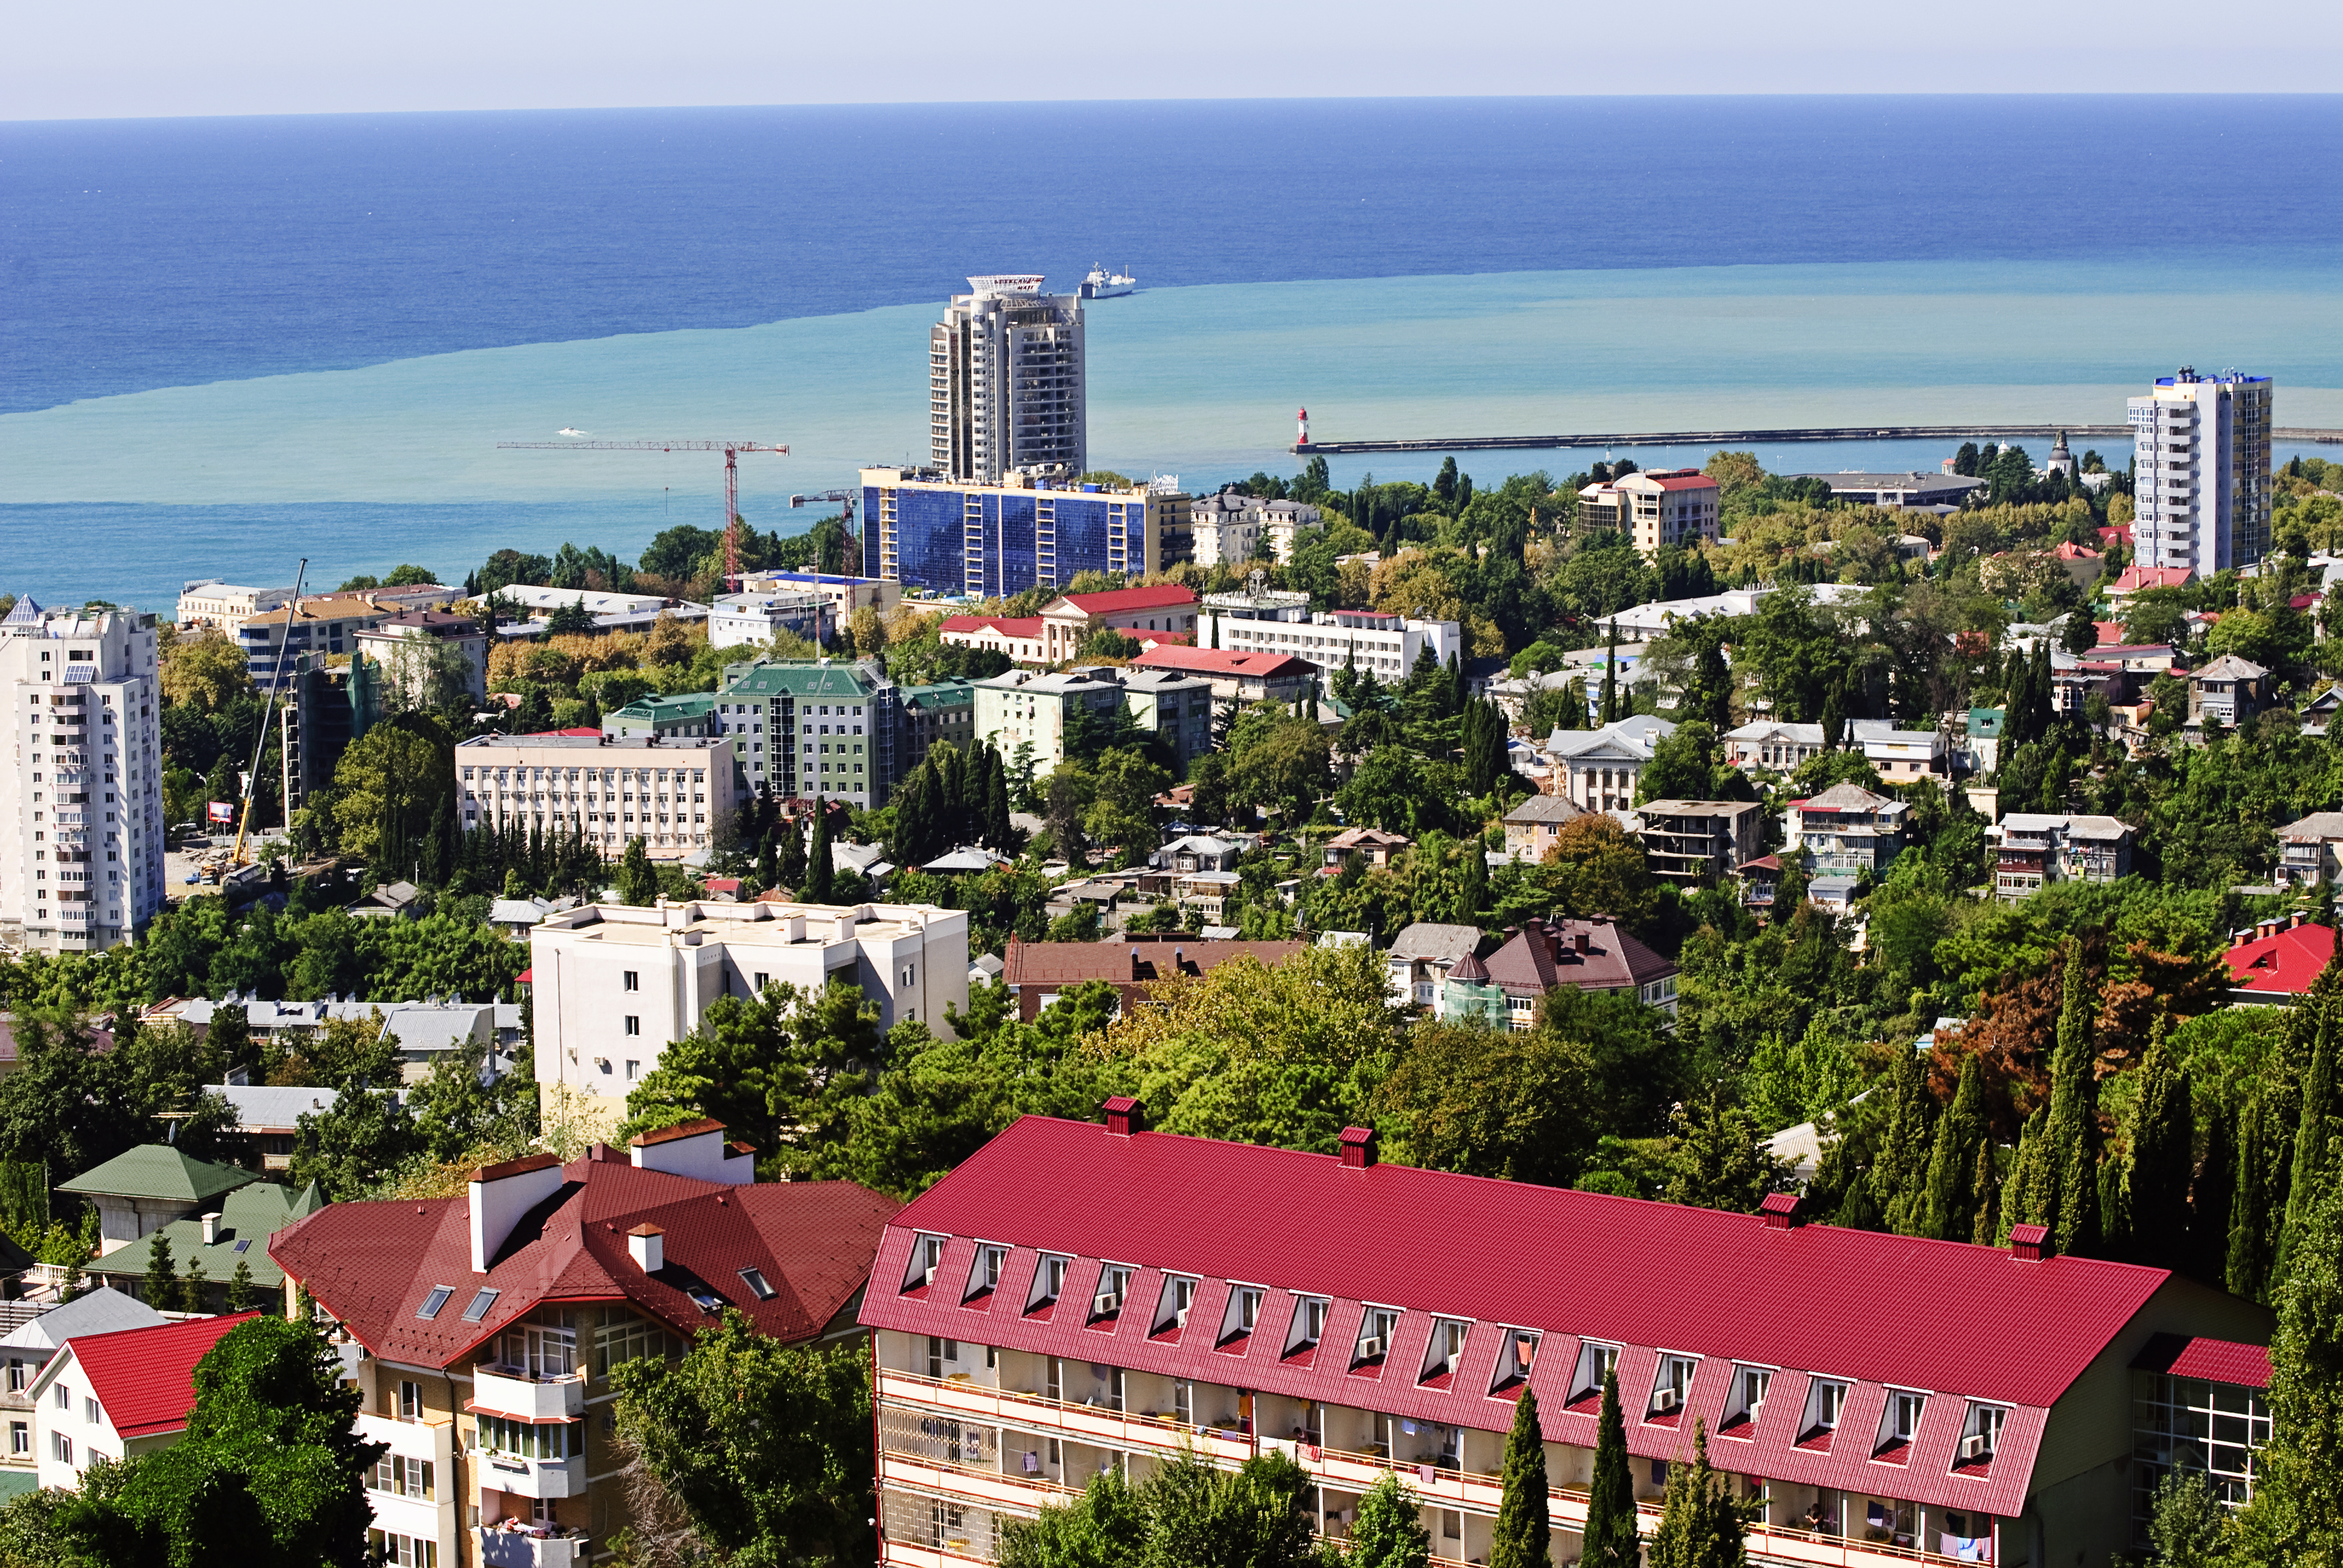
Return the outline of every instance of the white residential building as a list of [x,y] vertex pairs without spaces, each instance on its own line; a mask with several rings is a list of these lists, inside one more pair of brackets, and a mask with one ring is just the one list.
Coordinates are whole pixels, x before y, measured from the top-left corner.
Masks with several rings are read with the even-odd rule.
[[0,923],[21,935],[23,946],[45,951],[94,951],[128,940],[162,907],[165,891],[158,707],[158,634],[154,615],[122,611],[47,611],[25,597],[0,622],[0,688],[11,708],[12,754],[0,775]]
[[1290,500],[1266,500],[1233,490],[1194,498],[1190,510],[1193,558],[1199,565],[1238,564],[1256,558],[1264,540],[1276,561],[1290,565],[1298,537],[1322,528],[1322,515],[1319,508]]
[[1949,773],[1951,746],[1944,729],[1899,730],[1892,720],[1856,719],[1847,723],[1847,739],[1850,747],[1858,745],[1884,783],[1907,782],[1921,778],[1945,779]]
[[806,592],[820,593],[830,605],[832,624],[846,628],[857,609],[868,608],[886,616],[901,603],[902,584],[881,578],[809,572],[765,571],[745,573],[741,585],[743,592],[785,594]]
[[729,737],[625,736],[557,733],[518,736],[484,735],[460,742],[454,752],[458,813],[466,833],[498,825],[549,834],[579,833],[608,859],[619,858],[630,839],[641,838],[651,859],[677,859],[706,848],[739,803],[733,742]]
[[1724,738],[1726,762],[1745,771],[1760,768],[1786,774],[1825,749],[1824,730],[1820,723],[1802,723],[1760,719],[1728,730]]
[[696,1029],[715,1000],[756,997],[770,985],[786,983],[812,993],[833,982],[857,985],[880,1011],[879,1029],[914,1020],[948,1038],[947,1009],[967,1010],[969,962],[967,913],[924,905],[820,906],[759,901],[747,903],[696,902],[656,907],[590,906],[550,917],[530,931],[538,1080],[616,1102],[659,1063],[663,1049]]
[[0,1472],[36,1470],[39,1447],[34,1439],[35,1410],[28,1392],[50,1359],[72,1338],[158,1325],[165,1321],[156,1310],[126,1292],[110,1288],[102,1279],[97,1287],[18,1324],[0,1341],[0,1358],[5,1358],[5,1387],[0,1387],[0,1417],[5,1417],[7,1432],[6,1452],[0,1453]]
[[233,636],[246,619],[262,611],[283,607],[293,598],[292,588],[266,588],[229,584],[217,578],[186,582],[177,603],[176,622],[182,629],[198,627],[216,628]]
[[592,616],[655,614],[671,602],[661,595],[513,584],[496,589],[494,597],[544,617],[555,609],[580,606]]
[[116,1461],[169,1447],[182,1437],[194,1405],[193,1370],[199,1360],[226,1334],[254,1313],[196,1318],[69,1338],[29,1382],[36,1475],[41,1487],[76,1491],[88,1466],[99,1457]]
[[819,646],[827,644],[840,630],[830,595],[809,591],[755,591],[720,596],[713,601],[709,620],[709,641],[714,648],[762,644],[785,630]]
[[970,294],[952,297],[941,321],[930,328],[930,464],[953,479],[997,486],[1014,469],[1041,469],[1078,476],[1087,468],[1084,315],[1078,297],[1041,295],[1041,276],[970,276]]
[[1429,646],[1437,663],[1463,656],[1460,624],[1451,620],[1418,620],[1377,611],[1339,610],[1312,614],[1307,593],[1250,588],[1246,591],[1208,595],[1198,630],[1201,645],[1237,652],[1268,652],[1301,658],[1331,675],[1353,660],[1359,672],[1372,671],[1386,686],[1407,677],[1422,649]]
[[[1594,620],[1596,630],[1606,633],[1615,624],[1618,642],[1623,648],[1669,636],[1677,623],[1709,616],[1740,617],[1754,613],[1760,599],[1776,589],[1762,586],[1725,590],[1720,594],[1644,603]],[[1841,605],[1871,590],[1858,584],[1814,584],[1802,588],[1814,605],[1825,607]]]
[[2135,518],[2132,534],[2137,567],[2191,569],[2201,577],[2258,561],[2268,549],[2271,520],[2272,379],[2228,371],[2207,377],[2184,366],[2172,377],[2160,378],[2147,396],[2127,399],[2127,420],[2135,434]]
[[1555,793],[1585,811],[1626,812],[1634,809],[1641,771],[1651,762],[1656,743],[1675,732],[1676,725],[1652,716],[1634,716],[1595,730],[1554,730],[1544,747],[1555,770]]

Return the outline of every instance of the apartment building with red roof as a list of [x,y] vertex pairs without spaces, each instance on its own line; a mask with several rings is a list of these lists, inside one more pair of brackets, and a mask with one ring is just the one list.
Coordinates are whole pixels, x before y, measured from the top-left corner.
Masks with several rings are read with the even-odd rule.
[[336,1204],[273,1236],[269,1253],[351,1349],[365,1402],[362,1435],[390,1445],[373,1495],[378,1526],[418,1553],[448,1564],[516,1562],[548,1568],[582,1562],[628,1520],[608,1418],[610,1368],[640,1355],[678,1355],[727,1309],[742,1312],[759,1331],[788,1344],[823,1343],[860,1335],[855,1313],[892,1200],[847,1181],[757,1183],[752,1151],[728,1141],[721,1124],[701,1121],[637,1137],[624,1151],[601,1145],[567,1165],[547,1153],[478,1170],[461,1198]]
[[1320,673],[1316,666],[1300,658],[1274,652],[1202,648],[1174,644],[1151,648],[1131,661],[1134,668],[1155,668],[1210,678],[1215,700],[1224,705],[1244,705],[1265,700],[1288,704],[1317,691]]
[[196,1402],[192,1378],[196,1363],[234,1327],[257,1314],[200,1317],[67,1339],[25,1389],[32,1412],[33,1456],[39,1485],[76,1491],[89,1464],[99,1457],[116,1461],[170,1446],[183,1435]]
[[1093,980],[1115,985],[1125,1012],[1148,1000],[1148,987],[1159,981],[1199,977],[1232,960],[1247,956],[1268,967],[1277,967],[1310,945],[1305,940],[1208,940],[1200,939],[1159,937],[1083,942],[1024,942],[1011,934],[1001,979],[1014,999],[1020,1018],[1030,1022],[1070,988]]
[[2304,921],[2298,914],[2290,923],[2272,919],[2234,934],[2231,946],[2221,954],[2229,976],[2231,1001],[2290,1006],[2308,991],[2332,958],[2337,940],[2333,928]]
[[[1140,1480],[1184,1448],[1226,1466],[1277,1450],[1310,1472],[1317,1528],[1342,1538],[1365,1490],[1395,1469],[1423,1498],[1436,1563],[1485,1561],[1500,1497],[1503,1452],[1522,1390],[1535,1392],[1546,1450],[1554,1561],[1572,1562],[1584,1522],[1602,1377],[1617,1373],[1643,1530],[1654,1531],[1665,1471],[1705,1429],[1712,1460],[1753,1508],[1751,1561],[1860,1568],[1947,1562],[2099,1568],[2134,1543],[2144,1493],[2173,1463],[2205,1462],[2234,1497],[2247,1486],[2245,1442],[2266,1432],[2266,1309],[2157,1269],[2046,1254],[2036,1227],[2006,1250],[1805,1224],[1787,1193],[1745,1215],[1382,1164],[1372,1130],[1345,1130],[1339,1154],[1316,1154],[1151,1133],[1135,1101],[1115,1099],[1102,1125],[1023,1118],[888,1222],[861,1310],[877,1361],[882,1561],[930,1568],[996,1559],[1001,1525],[1068,1499],[1103,1468]],[[2208,1442],[2211,1412],[2234,1408],[2242,1421]]]
[[1047,667],[1074,658],[1091,632],[1109,628],[1151,646],[1177,641],[1193,644],[1200,602],[1192,590],[1176,584],[1060,596],[1033,617],[963,616],[947,618],[939,634],[945,642],[980,648],[998,648],[1016,663]]
[[1582,920],[1529,920],[1518,929],[1508,928],[1506,941],[1484,957],[1466,954],[1449,970],[1441,989],[1437,1015],[1443,1020],[1480,1019],[1493,1027],[1523,1032],[1534,1025],[1538,1002],[1548,993],[1566,986],[1587,991],[1632,992],[1640,1001],[1675,1015],[1679,967],[1647,947],[1605,915]]

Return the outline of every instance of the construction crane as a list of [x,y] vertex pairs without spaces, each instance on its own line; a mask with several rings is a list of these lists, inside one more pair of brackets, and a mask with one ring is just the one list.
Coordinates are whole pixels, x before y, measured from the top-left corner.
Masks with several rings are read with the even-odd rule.
[[737,456],[743,452],[766,452],[787,455],[790,449],[786,446],[728,440],[616,440],[572,439],[538,442],[498,442],[498,449],[537,449],[623,451],[721,451],[725,457],[725,502],[724,521],[725,574],[728,587],[736,588],[740,576]]
[[269,689],[261,723],[257,728],[251,768],[245,779],[245,803],[237,834],[225,869],[234,870],[247,865],[246,847],[253,817],[256,788],[259,781],[259,767],[276,703],[283,689],[283,669],[290,648],[295,623],[300,618],[301,589],[306,580],[307,558],[300,558],[293,591],[286,605],[287,620],[272,669]]
[[791,508],[799,508],[810,503],[836,503],[841,506],[840,518],[847,546],[852,552],[849,562],[842,562],[846,576],[862,576],[860,543],[855,526],[855,511],[860,497],[853,491],[833,489],[817,494],[793,495],[789,498]]

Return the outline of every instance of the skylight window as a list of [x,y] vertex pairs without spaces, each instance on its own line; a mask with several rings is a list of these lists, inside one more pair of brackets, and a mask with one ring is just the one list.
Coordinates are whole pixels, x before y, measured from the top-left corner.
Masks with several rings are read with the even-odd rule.
[[451,1287],[440,1285],[433,1288],[418,1309],[416,1315],[419,1320],[433,1321],[454,1293]]
[[758,1267],[750,1267],[739,1270],[739,1275],[757,1300],[761,1301],[773,1299],[777,1292]]
[[498,1289],[484,1287],[478,1290],[461,1315],[463,1322],[478,1323],[485,1320],[501,1292]]
[[711,1288],[700,1283],[688,1288],[687,1292],[704,1313],[714,1313],[721,1310],[724,1302]]
[[233,1249],[235,1252],[240,1254],[247,1251],[251,1243],[251,1239],[247,1238],[236,1240]]

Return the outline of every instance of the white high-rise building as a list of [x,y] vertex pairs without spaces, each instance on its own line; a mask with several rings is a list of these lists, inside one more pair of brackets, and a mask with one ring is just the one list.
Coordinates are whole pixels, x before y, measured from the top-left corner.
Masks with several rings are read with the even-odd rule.
[[2271,521],[2271,379],[2228,371],[2205,377],[2185,366],[2173,377],[2159,379],[2148,396],[2127,399],[2127,418],[2135,435],[2135,561],[2140,568],[2185,568],[2201,576],[2258,561],[2268,549]]
[[9,758],[0,782],[0,927],[14,928],[26,948],[45,951],[101,950],[126,940],[161,908],[164,898],[164,830],[159,747],[158,635],[154,615],[116,610],[46,612],[26,597],[0,623],[0,687],[12,709]]
[[970,276],[970,294],[952,297],[943,319],[930,329],[931,465],[950,479],[997,486],[1016,469],[1078,476],[1087,468],[1084,322],[1078,297],[1041,295],[1041,276]]

